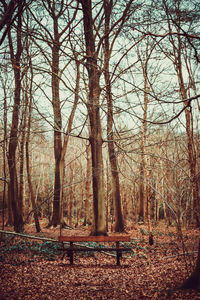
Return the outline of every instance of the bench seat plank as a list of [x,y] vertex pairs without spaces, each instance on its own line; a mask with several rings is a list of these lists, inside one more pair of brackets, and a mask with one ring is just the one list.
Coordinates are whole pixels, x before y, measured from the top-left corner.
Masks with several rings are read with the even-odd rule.
[[107,248],[109,247],[102,248],[104,247],[87,248],[73,247],[74,248],[66,247],[68,248],[60,249],[60,250],[68,252],[67,251],[79,252],[80,251],[86,252],[89,251],[124,251],[128,252],[126,251],[131,251],[132,249],[127,247],[125,248],[120,247],[116,249],[116,248],[111,247]]
[[61,242],[129,242],[130,240],[130,236],[62,236],[62,235],[58,237],[58,240]]

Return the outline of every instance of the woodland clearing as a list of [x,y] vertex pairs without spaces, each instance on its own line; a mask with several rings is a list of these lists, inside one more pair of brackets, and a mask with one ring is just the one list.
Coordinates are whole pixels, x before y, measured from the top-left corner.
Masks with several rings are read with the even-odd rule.
[[[74,266],[69,265],[69,261],[66,257],[61,261],[62,253],[57,251],[58,244],[54,242],[34,240],[10,235],[1,235],[0,260],[0,299],[4,300],[19,299],[70,299],[74,300],[79,299],[89,300],[96,299],[169,299],[200,299],[200,290],[182,290],[178,288],[184,280],[192,271],[194,267],[197,255],[199,232],[197,229],[182,229],[182,236],[177,233],[176,227],[167,227],[163,223],[158,226],[154,227],[154,243],[151,247],[148,243],[148,233],[145,225],[137,225],[127,227],[127,233],[131,235],[131,242],[127,244],[133,248],[132,254],[124,254],[121,260],[121,266],[116,266],[114,254],[106,253],[93,253],[77,255]],[[53,228],[47,229],[45,222],[42,225],[42,233],[35,233],[35,229],[33,225],[25,225],[25,233],[36,236],[57,239],[59,232],[59,228]],[[88,235],[91,229],[83,227],[75,229],[63,229],[64,233],[70,235]],[[7,227],[3,230],[11,231],[11,227]]]

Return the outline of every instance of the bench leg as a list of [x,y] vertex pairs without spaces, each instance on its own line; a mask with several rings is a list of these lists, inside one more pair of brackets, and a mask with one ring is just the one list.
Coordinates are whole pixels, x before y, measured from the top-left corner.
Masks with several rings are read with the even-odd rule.
[[63,260],[65,255],[65,250],[64,243],[62,243],[63,253],[61,260]]
[[121,250],[120,252],[119,246],[119,242],[116,242],[116,249],[117,259],[117,263],[118,267],[120,264]]
[[73,242],[70,242],[70,248],[69,252],[70,260],[70,264],[73,265]]

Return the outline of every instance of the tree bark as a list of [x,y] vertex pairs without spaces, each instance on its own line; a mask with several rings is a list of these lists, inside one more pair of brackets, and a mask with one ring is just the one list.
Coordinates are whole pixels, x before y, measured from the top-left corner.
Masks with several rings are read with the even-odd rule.
[[[177,39],[178,39],[176,44],[175,39],[172,35],[169,35],[169,39],[172,46],[173,53],[174,59],[174,65],[178,80],[180,94],[183,101],[183,105],[185,106],[186,132],[187,136],[187,141],[188,159],[190,170],[191,183],[192,187],[193,199],[193,208],[194,214],[196,221],[198,227],[200,227],[200,200],[198,182],[197,169],[196,171],[197,165],[196,154],[195,150],[193,132],[193,121],[192,108],[187,100],[187,93],[188,87],[186,87],[184,80],[182,57],[183,48],[183,44],[180,36],[178,33]],[[180,33],[181,29],[181,21],[182,23],[181,17],[180,2],[177,2],[176,12],[176,16],[177,32]],[[165,2],[165,7],[168,20],[168,24],[170,32],[172,32],[170,21],[171,17],[170,18],[168,8]]]
[[[7,120],[8,116],[7,97],[7,92],[6,85],[3,85],[4,98],[3,111],[4,109],[3,132],[3,144],[2,148],[3,154],[3,179],[4,177],[3,186],[3,201],[2,206],[3,204],[2,211],[2,230],[4,230],[4,228],[6,217],[6,199],[7,197],[8,214],[9,216],[9,211],[8,192],[6,198],[7,184],[8,184],[7,179],[7,169],[6,162],[7,144],[8,137],[7,132]],[[7,218],[8,220],[8,215]]]
[[[27,134],[25,146],[26,152],[26,164],[27,176],[28,184],[30,195],[31,202],[33,211],[34,218],[36,230],[38,232],[42,231],[41,230],[38,215],[37,207],[35,199],[35,197],[32,185],[31,174],[31,170],[29,156],[29,152],[30,134],[31,126],[32,106],[32,83],[33,77],[32,70],[31,57],[30,59],[31,75],[31,79],[29,91],[30,100],[29,105],[28,119],[27,130]],[[28,106],[28,97],[27,92],[28,86],[27,84],[25,97],[26,99],[26,106]]]
[[[10,178],[10,185],[9,183],[13,216],[14,218],[14,230],[17,232],[22,232],[24,229],[23,219],[22,212],[19,205],[19,199],[18,182],[16,164],[16,151],[18,143],[18,128],[20,107],[21,87],[21,79],[20,62],[22,51],[21,32],[22,22],[21,18],[21,14],[19,14],[17,24],[17,47],[16,54],[14,54],[13,44],[11,34],[11,32],[8,33],[11,60],[13,68],[14,74],[14,82],[15,86],[14,91],[14,103],[12,115],[12,121],[10,135],[8,153],[8,162]],[[20,5],[22,1],[20,1],[18,10],[22,9]]]
[[181,287],[183,289],[200,289],[200,242],[199,240],[198,255],[195,268],[191,275],[184,281]]
[[60,172],[61,157],[62,147],[62,136],[61,132],[62,128],[62,121],[60,105],[59,84],[59,53],[60,47],[58,29],[58,18],[55,14],[52,7],[53,20],[54,36],[52,50],[52,102],[54,114],[54,155],[55,159],[54,182],[54,189],[53,210],[53,214],[52,218],[51,225],[56,226],[60,224],[60,193],[62,182],[62,177],[61,179],[62,174]]
[[[0,39],[0,45],[2,45],[12,25],[16,19],[21,14],[25,4],[26,0],[20,1],[14,0],[10,0],[10,1],[7,5],[6,1],[1,1],[1,6],[3,3],[4,8],[4,12],[2,16],[1,14],[0,26],[0,30],[2,34],[1,38]],[[4,29],[4,33],[3,31]]]
[[[193,198],[193,206],[194,214],[198,227],[200,227],[200,201],[198,189],[198,183],[196,171],[196,153],[194,144],[193,129],[193,121],[192,108],[187,109],[188,104],[186,100],[187,98],[187,92],[185,86],[183,77],[182,68],[181,56],[179,54],[178,56],[178,61],[176,67],[178,77],[179,81],[180,93],[183,100],[184,104],[187,108],[185,110],[186,128],[187,138],[188,160],[190,168],[190,173],[192,186]],[[179,38],[179,50],[181,53],[181,41]]]
[[61,37],[66,31],[75,18],[77,13],[76,9],[70,21],[60,33],[58,21],[62,14],[64,14],[65,9],[64,6],[64,1],[62,1],[62,9],[56,14],[55,2],[54,2],[48,6],[51,8],[51,14],[53,21],[53,29],[54,33],[52,41],[53,42],[52,51],[52,102],[54,114],[54,154],[55,160],[54,183],[53,215],[52,219],[49,225],[57,226],[58,224],[64,225],[63,212],[63,189],[64,181],[65,159],[69,136],[71,130],[76,108],[78,102],[78,98],[79,82],[80,78],[79,69],[80,63],[75,55],[75,59],[77,70],[77,74],[75,92],[75,98],[73,107],[69,118],[68,127],[64,137],[64,142],[62,135],[62,120],[60,98],[60,79],[59,60],[61,41],[60,43]]
[[[19,206],[23,216],[24,217],[24,209],[25,204],[24,191],[24,152],[25,140],[25,136],[27,113],[27,108],[28,102],[26,101],[27,99],[27,95],[25,95],[25,103],[23,103],[24,109],[22,113],[22,117],[20,129],[21,135],[20,145],[19,150],[19,159],[20,165],[19,170],[20,168],[19,181]],[[26,89],[27,87],[25,89],[25,93],[27,93]]]
[[64,201],[63,197],[64,195],[64,184],[65,164],[65,157],[66,155],[69,138],[69,135],[72,129],[72,126],[79,98],[79,94],[80,76],[80,62],[77,57],[75,53],[74,55],[75,55],[76,72],[76,76],[75,93],[73,107],[69,117],[67,129],[64,136],[64,139],[62,147],[61,152],[60,166],[59,167],[61,184],[60,189],[60,210],[59,214],[60,218],[60,223],[63,224],[64,224],[64,215],[63,217]]
[[86,179],[86,187],[85,211],[84,221],[84,225],[91,225],[90,207],[91,189],[91,178],[92,168],[91,153],[91,149],[90,145],[87,145],[86,153],[87,157],[87,162]]
[[115,224],[114,228],[115,232],[124,232],[124,223],[121,204],[121,200],[120,187],[118,167],[117,159],[115,151],[114,139],[113,126],[113,102],[111,90],[111,84],[109,67],[110,53],[109,39],[110,23],[110,19],[112,8],[112,1],[104,1],[105,25],[105,30],[104,53],[104,75],[106,87],[106,95],[108,111],[107,116],[107,131],[108,147],[109,159],[111,168],[112,188],[112,193],[114,210],[115,220]]
[[106,225],[105,210],[104,187],[103,157],[102,154],[102,135],[100,113],[99,99],[100,95],[100,82],[99,84],[100,73],[98,69],[97,58],[97,54],[95,50],[95,38],[93,32],[93,24],[92,13],[91,0],[85,0],[87,1],[80,0],[82,6],[84,27],[84,31],[86,47],[86,54],[87,56],[86,65],[88,73],[89,87],[89,96],[87,105],[89,118],[90,122],[91,132],[90,138],[92,157],[92,169],[93,191],[93,211],[94,215],[93,224],[93,229],[91,234],[96,235],[107,235]]

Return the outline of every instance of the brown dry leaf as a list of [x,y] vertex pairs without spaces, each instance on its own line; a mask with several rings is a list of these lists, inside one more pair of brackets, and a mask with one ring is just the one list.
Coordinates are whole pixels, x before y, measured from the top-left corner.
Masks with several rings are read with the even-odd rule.
[[[185,265],[185,260],[183,255],[177,256],[178,253],[182,253],[181,244],[175,236],[175,230],[171,236],[161,228],[157,229],[158,233],[162,231],[162,235],[155,234],[155,243],[151,248],[148,244],[148,237],[141,235],[140,230],[135,228],[129,232],[134,240],[132,244],[135,255],[131,257],[121,260],[121,266],[116,266],[116,258],[102,253],[98,254],[93,257],[83,255],[76,258],[74,266],[70,266],[68,259],[51,261],[46,260],[39,257],[31,261],[28,253],[14,253],[6,254],[4,258],[0,263],[0,300],[25,299],[68,299],[72,300],[117,299],[123,300],[132,299],[152,299],[156,300],[167,299],[168,295],[168,289],[172,289],[180,285],[187,276]],[[182,299],[200,299],[200,291],[190,290],[175,290],[170,295],[171,299]],[[187,249],[191,251],[197,249],[197,231],[193,230],[184,233],[189,236],[186,240]],[[51,232],[48,228],[46,236],[55,238],[59,234],[59,230]],[[191,256],[187,256],[187,262],[195,263]],[[83,229],[78,229],[76,233],[83,235]],[[75,234],[75,231],[69,231],[69,234]],[[29,226],[29,234],[32,230]],[[84,234],[89,234],[85,230]]]

